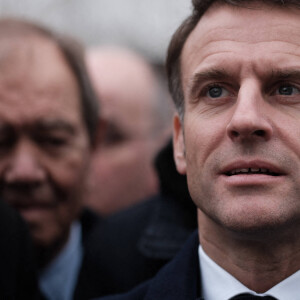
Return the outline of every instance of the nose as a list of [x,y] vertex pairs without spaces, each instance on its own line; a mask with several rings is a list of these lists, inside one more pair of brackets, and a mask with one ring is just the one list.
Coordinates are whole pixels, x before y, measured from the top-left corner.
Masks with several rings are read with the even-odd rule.
[[20,145],[17,145],[12,154],[9,163],[5,172],[5,178],[6,182],[12,184],[17,183],[32,184],[36,184],[41,182],[45,179],[45,175],[46,175],[44,170],[39,162],[39,158],[38,154],[34,150],[32,146],[28,145],[28,143],[21,143],[20,141]]
[[247,88],[240,89],[237,100],[235,104],[233,113],[229,123],[228,124],[226,130],[227,130],[227,134],[231,140],[236,141],[251,140],[255,139],[262,140],[268,140],[271,138],[273,131],[270,121],[271,116],[268,113],[268,103],[266,103],[260,90],[252,85],[249,85]]

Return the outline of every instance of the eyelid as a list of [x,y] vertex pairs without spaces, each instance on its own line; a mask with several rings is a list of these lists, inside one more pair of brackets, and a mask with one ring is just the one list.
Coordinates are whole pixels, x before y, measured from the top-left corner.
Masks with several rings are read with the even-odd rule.
[[284,96],[286,95],[282,95],[278,94],[278,92],[279,88],[285,86],[289,86],[295,88],[299,90],[299,95],[300,93],[300,82],[299,84],[289,81],[279,81],[275,83],[269,88],[271,96],[272,95],[277,95]]
[[61,146],[65,145],[69,143],[69,136],[66,134],[51,134],[45,135],[38,135],[34,136],[34,140],[38,143],[42,145],[52,145]]
[[211,88],[217,87],[223,89],[223,91],[226,91],[226,95],[224,95],[218,98],[212,98],[213,99],[219,99],[230,96],[234,95],[233,91],[234,89],[233,87],[226,83],[220,82],[213,82],[206,84],[200,91],[197,97],[206,97],[211,98],[210,97],[207,96],[207,94]]

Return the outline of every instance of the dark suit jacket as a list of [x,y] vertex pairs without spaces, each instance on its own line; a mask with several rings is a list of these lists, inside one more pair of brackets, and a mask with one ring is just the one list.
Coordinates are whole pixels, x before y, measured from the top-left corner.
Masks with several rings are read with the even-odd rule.
[[11,300],[33,299],[37,299],[38,287],[37,282],[36,265],[34,259],[33,251],[27,228],[24,221],[21,218],[13,209],[1,201],[0,202],[0,272],[0,299]]
[[198,250],[199,241],[197,231],[187,241],[182,249],[173,260],[160,270],[154,278],[142,284],[126,294],[104,297],[100,300],[178,300],[201,300],[201,296],[199,267]]
[[104,278],[102,269],[98,262],[101,259],[93,249],[98,247],[98,239],[97,235],[93,235],[94,230],[98,231],[101,226],[102,222],[102,218],[92,211],[88,209],[85,209],[82,214],[80,220],[82,227],[82,239],[84,254],[80,271],[77,281],[76,286],[74,293],[73,300],[87,300],[100,295],[103,295],[103,289],[102,284],[100,278]]

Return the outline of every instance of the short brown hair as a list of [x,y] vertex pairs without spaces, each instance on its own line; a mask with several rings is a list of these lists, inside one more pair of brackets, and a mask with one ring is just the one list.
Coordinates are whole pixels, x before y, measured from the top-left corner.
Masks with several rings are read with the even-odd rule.
[[98,106],[98,102],[87,73],[84,58],[84,50],[82,46],[79,42],[68,36],[58,34],[40,25],[27,20],[8,18],[0,19],[0,36],[21,36],[26,38],[26,35],[36,35],[47,39],[51,41],[56,45],[63,55],[67,64],[71,70],[77,81],[80,93],[82,116],[89,136],[90,144],[95,145],[95,139],[98,123],[98,117],[99,111]]
[[167,54],[166,65],[169,89],[178,112],[183,121],[184,109],[184,97],[181,79],[181,69],[180,62],[182,50],[186,41],[190,34],[196,26],[201,18],[212,4],[217,3],[222,3],[234,6],[239,6],[246,7],[255,2],[265,3],[271,5],[290,7],[291,6],[300,9],[300,0],[264,0],[260,1],[254,0],[192,0],[193,9],[191,14],[180,26],[174,34],[169,45]]

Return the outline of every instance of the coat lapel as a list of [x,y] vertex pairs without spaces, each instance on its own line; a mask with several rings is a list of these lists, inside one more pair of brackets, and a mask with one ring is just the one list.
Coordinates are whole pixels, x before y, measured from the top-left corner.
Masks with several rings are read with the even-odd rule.
[[179,253],[174,259],[174,260],[161,270],[153,280],[144,300],[152,300],[157,299],[172,300],[201,299],[199,296],[201,294],[200,283],[198,248],[199,242],[198,237],[198,233],[196,230],[192,235]]

